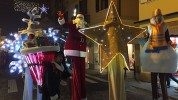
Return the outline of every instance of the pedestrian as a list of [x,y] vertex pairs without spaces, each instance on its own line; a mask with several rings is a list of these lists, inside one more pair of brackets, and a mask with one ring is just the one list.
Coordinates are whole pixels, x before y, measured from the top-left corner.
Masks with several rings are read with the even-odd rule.
[[[170,88],[170,79],[171,79],[178,84],[178,80],[174,77],[172,73],[168,73],[167,76],[167,87]],[[177,90],[177,89],[176,88],[176,90]]]
[[[42,89],[43,97],[42,95],[42,100],[59,100],[60,96],[60,91],[59,87],[61,80],[62,78],[63,80],[63,75],[62,75],[64,72],[66,66],[64,61],[65,61],[63,52],[61,50],[60,52],[56,52],[55,54],[54,61],[46,63],[44,63],[45,70],[44,73],[44,81]],[[66,79],[66,76],[65,77]]]
[[60,83],[62,86],[66,86],[67,84],[66,80],[67,81],[71,76],[73,74],[69,71],[71,71],[70,67],[67,67],[66,63],[66,59],[63,52],[61,50],[61,54],[63,58],[63,59],[61,63],[62,63],[64,67],[64,72],[63,70]]

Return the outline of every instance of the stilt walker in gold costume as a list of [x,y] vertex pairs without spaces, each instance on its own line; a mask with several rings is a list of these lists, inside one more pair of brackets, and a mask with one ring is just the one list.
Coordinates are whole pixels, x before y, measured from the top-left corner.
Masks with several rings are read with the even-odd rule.
[[164,19],[160,9],[156,9],[153,13],[153,16],[150,21],[150,25],[148,27],[148,33],[149,38],[147,42],[145,44],[142,50],[141,55],[141,61],[143,69],[143,71],[147,72],[151,72],[151,76],[152,92],[153,100],[158,100],[159,96],[157,82],[157,76],[159,75],[162,93],[163,95],[163,100],[168,100],[167,86],[166,83],[166,73],[175,73],[177,68],[177,57],[176,53],[173,48],[175,46],[170,39],[169,32],[167,26],[164,22]]
[[111,1],[106,17],[104,25],[101,25],[88,28],[80,29],[79,32],[83,33],[86,37],[90,39],[99,44],[100,54],[100,71],[101,73],[104,69],[108,68],[108,74],[109,94],[109,100],[126,100],[125,88],[124,79],[123,68],[127,68],[128,55],[128,51],[127,44],[131,41],[142,32],[144,32],[145,29],[143,29],[136,27],[126,25],[122,24],[122,22],[117,11],[117,8],[114,3],[113,0],[111,0]]

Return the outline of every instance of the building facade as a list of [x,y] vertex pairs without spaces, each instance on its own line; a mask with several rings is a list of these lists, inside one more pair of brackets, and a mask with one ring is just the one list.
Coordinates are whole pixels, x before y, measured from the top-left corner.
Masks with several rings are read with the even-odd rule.
[[[90,26],[100,25],[104,23],[107,11],[111,0],[67,0],[63,1],[64,10],[65,18],[67,18],[69,20],[75,17],[74,15],[75,12],[81,12],[85,15],[85,19],[89,25]],[[115,3],[119,14],[124,24],[133,25],[135,21],[138,21],[139,15],[139,0],[113,0]],[[98,47],[100,47],[95,43],[89,40],[88,41],[88,48],[87,46],[88,58],[87,56],[86,61],[87,63],[89,68],[98,69],[99,69],[99,51]],[[75,10],[76,8],[76,11]]]
[[[149,23],[149,19],[152,17],[152,13],[154,9],[159,8],[161,9],[165,19],[165,22],[167,22],[169,26],[169,30],[171,35],[177,35],[178,33],[177,34],[178,30],[178,12],[177,3],[176,5],[177,1],[175,0],[168,0],[170,1],[164,0],[150,0],[149,2],[141,3],[140,1],[139,6],[139,19],[138,24],[139,22],[140,26],[144,27],[145,26]],[[168,6],[169,3],[172,6]]]

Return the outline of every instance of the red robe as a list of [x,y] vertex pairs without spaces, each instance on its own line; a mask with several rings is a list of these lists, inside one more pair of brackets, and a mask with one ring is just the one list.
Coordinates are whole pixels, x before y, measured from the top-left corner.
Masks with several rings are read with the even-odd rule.
[[64,52],[65,56],[70,56],[70,57],[72,60],[72,66],[73,70],[72,79],[72,100],[87,100],[86,95],[85,77],[85,66],[86,48],[86,38],[83,34],[79,33],[77,27],[76,29],[76,24],[73,24],[73,21],[70,21],[65,23],[65,20],[63,19],[58,21],[61,26],[62,24],[64,28],[68,28],[69,29],[69,33],[67,37],[66,42],[64,46]]

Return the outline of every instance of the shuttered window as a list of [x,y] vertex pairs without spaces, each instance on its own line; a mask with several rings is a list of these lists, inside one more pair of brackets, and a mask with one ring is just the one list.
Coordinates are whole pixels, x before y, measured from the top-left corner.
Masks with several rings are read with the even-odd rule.
[[96,0],[96,12],[98,12],[104,9],[108,8],[108,0]]

